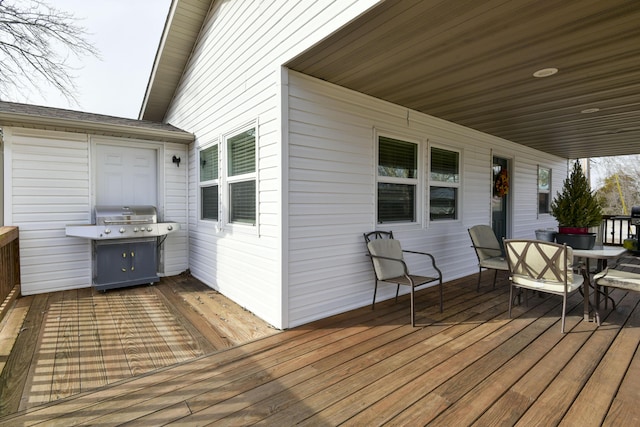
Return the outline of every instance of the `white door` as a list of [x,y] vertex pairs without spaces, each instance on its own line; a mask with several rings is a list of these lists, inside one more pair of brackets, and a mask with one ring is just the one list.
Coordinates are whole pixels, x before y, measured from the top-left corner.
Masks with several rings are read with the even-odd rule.
[[96,144],[96,205],[150,205],[157,206],[157,151],[153,149]]

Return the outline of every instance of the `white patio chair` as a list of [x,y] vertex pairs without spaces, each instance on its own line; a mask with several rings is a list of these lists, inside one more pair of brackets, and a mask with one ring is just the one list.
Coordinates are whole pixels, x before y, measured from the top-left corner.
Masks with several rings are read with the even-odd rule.
[[582,274],[573,274],[573,252],[571,247],[555,243],[536,240],[524,240],[508,239],[504,240],[505,252],[510,271],[509,317],[511,318],[514,287],[563,296],[563,302],[561,320],[561,334],[565,329],[565,318],[568,296],[576,291],[578,291],[585,281],[584,269],[580,268]]
[[[600,301],[600,295],[599,288],[604,286],[604,294],[606,299],[611,299],[614,311],[615,309],[615,302],[608,296],[610,288],[636,292],[640,292],[640,264],[629,262],[633,260],[638,263],[640,257],[629,256],[621,259],[619,263],[598,273],[594,277],[594,282],[596,287],[595,296],[596,311],[599,309]],[[599,312],[597,316],[599,320]]]

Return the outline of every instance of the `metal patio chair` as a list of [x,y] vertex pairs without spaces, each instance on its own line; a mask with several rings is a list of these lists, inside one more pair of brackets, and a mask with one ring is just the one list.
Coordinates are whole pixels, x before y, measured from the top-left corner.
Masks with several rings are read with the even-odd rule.
[[[435,258],[430,253],[406,250],[402,249],[399,241],[393,238],[393,232],[376,231],[363,234],[368,250],[367,255],[371,258],[374,272],[374,291],[372,309],[375,308],[376,297],[378,282],[396,283],[396,303],[401,285],[410,287],[411,323],[415,327],[415,288],[438,280],[439,292],[439,300],[440,312],[443,312],[443,293],[442,274],[436,265]],[[430,262],[429,266],[436,273],[434,277],[410,274],[407,264],[404,259],[403,253],[422,255]]]
[[478,259],[479,272],[477,286],[477,291],[480,290],[482,271],[484,269],[494,270],[493,288],[495,289],[498,270],[504,271],[508,271],[509,267],[500,244],[492,228],[487,225],[476,225],[468,229],[472,244]]
[[524,240],[506,239],[504,243],[506,258],[509,266],[510,277],[509,317],[511,317],[514,287],[542,292],[562,296],[563,302],[561,320],[561,333],[564,333],[565,325],[565,316],[568,296],[581,288],[586,278],[584,269],[580,268],[581,274],[573,274],[573,249],[565,245],[537,240]]
[[608,295],[611,288],[629,291],[640,292],[640,264],[638,264],[640,257],[632,256],[626,256],[620,259],[618,263],[611,267],[606,268],[594,276],[595,292],[595,302],[597,319],[599,320],[599,315],[600,295],[599,288],[603,287],[605,291],[604,293],[605,299],[605,309],[607,308],[606,301],[611,300],[614,311],[615,309],[615,301]]

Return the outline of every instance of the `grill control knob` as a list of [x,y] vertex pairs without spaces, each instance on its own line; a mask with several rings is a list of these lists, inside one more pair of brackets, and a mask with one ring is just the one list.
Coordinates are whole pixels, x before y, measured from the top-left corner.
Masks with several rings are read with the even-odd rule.
[[104,234],[110,234],[111,232],[112,231],[108,228],[107,227],[104,231]]
[[153,230],[152,227],[147,227],[147,231],[150,232]]
[[139,231],[138,228],[139,227],[134,227],[133,232],[135,233]]
[[119,231],[121,234],[125,233],[125,228],[120,228]]

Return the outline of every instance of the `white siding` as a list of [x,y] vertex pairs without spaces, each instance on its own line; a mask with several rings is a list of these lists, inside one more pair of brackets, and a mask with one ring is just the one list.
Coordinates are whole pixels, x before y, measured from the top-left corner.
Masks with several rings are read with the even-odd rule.
[[[188,152],[189,267],[193,275],[279,328],[290,327],[370,303],[372,289],[370,267],[364,253],[362,233],[375,228],[374,128],[418,138],[426,145],[432,143],[461,150],[463,165],[462,206],[464,213],[459,221],[434,223],[423,222],[417,229],[398,228],[394,231],[407,247],[434,250],[447,280],[476,272],[475,257],[470,247],[467,226],[490,221],[491,153],[511,158],[513,165],[513,236],[532,235],[534,229],[554,225],[552,218],[537,219],[535,200],[535,172],[538,161],[553,169],[554,188],[567,169],[564,161],[505,141],[293,73],[282,75],[281,65],[366,10],[379,1],[328,1],[215,2],[166,116],[167,122],[197,135]],[[197,147],[221,139],[224,134],[251,121],[258,122],[258,225],[247,233],[226,226],[199,221]],[[388,290],[382,290],[381,299],[392,295]]]
[[[168,235],[161,248],[162,252],[159,274],[166,276],[178,275],[188,269],[188,183],[187,178],[189,161],[187,147],[182,144],[165,144],[163,161],[161,166],[164,170],[159,174],[164,177],[164,185],[163,206],[158,207],[159,220],[176,222],[180,223],[180,230]],[[172,162],[174,156],[181,160],[178,166]]]
[[[370,262],[366,256],[362,233],[376,229],[392,229],[407,249],[432,251],[447,281],[477,272],[477,260],[471,248],[467,228],[476,224],[490,224],[491,174],[492,153],[510,158],[513,164],[511,191],[513,198],[513,237],[534,237],[534,230],[556,225],[552,217],[537,218],[537,163],[553,169],[553,189],[559,189],[566,174],[566,161],[507,141],[388,103],[292,72],[289,76],[289,252],[287,256],[289,275],[289,326],[294,326],[371,303],[373,288]],[[434,144],[462,151],[462,214],[459,221],[424,222],[417,226],[377,226],[375,219],[375,153],[374,129],[422,140],[424,148],[423,172],[427,170],[427,145]],[[391,298],[395,287],[382,286],[379,299]],[[424,175],[423,217],[426,218],[427,182]]]
[[[189,149],[189,243],[190,269],[193,275],[279,328],[288,326],[286,303],[286,276],[282,271],[282,193],[283,181],[282,134],[280,102],[281,64],[337,29],[379,1],[339,1],[328,0],[315,2],[294,1],[216,2],[200,34],[200,38],[167,115],[166,121],[196,135],[197,141]],[[210,142],[237,127],[254,120],[258,121],[258,224],[251,233],[243,233],[220,228],[199,221],[197,173],[194,162],[198,146]]]
[[21,285],[22,293],[26,295],[43,292],[83,287],[91,285],[90,244],[86,241],[65,237],[65,225],[71,223],[90,223],[90,196],[89,147],[87,135],[55,132],[47,132],[5,128],[6,154],[9,158],[10,181],[7,186],[10,194],[5,194],[7,206],[6,224],[20,227]]
[[[11,128],[4,128],[5,148],[5,166],[8,178],[5,184],[5,224],[20,227],[21,282],[22,291],[25,295],[91,286],[92,278],[91,265],[91,243],[85,239],[67,237],[64,230],[67,224],[90,224],[94,202],[94,177],[92,171],[91,136],[86,134]],[[164,242],[165,253],[160,272],[167,275],[180,273],[188,268],[186,244],[186,168],[177,168],[171,161],[174,153],[186,157],[186,147],[172,144],[152,143],[120,138],[93,137],[103,143],[110,142],[117,145],[140,144],[149,144],[159,150],[164,161],[159,167],[160,188],[165,190],[166,206],[160,204],[159,209],[166,218],[180,222],[185,228]]]

